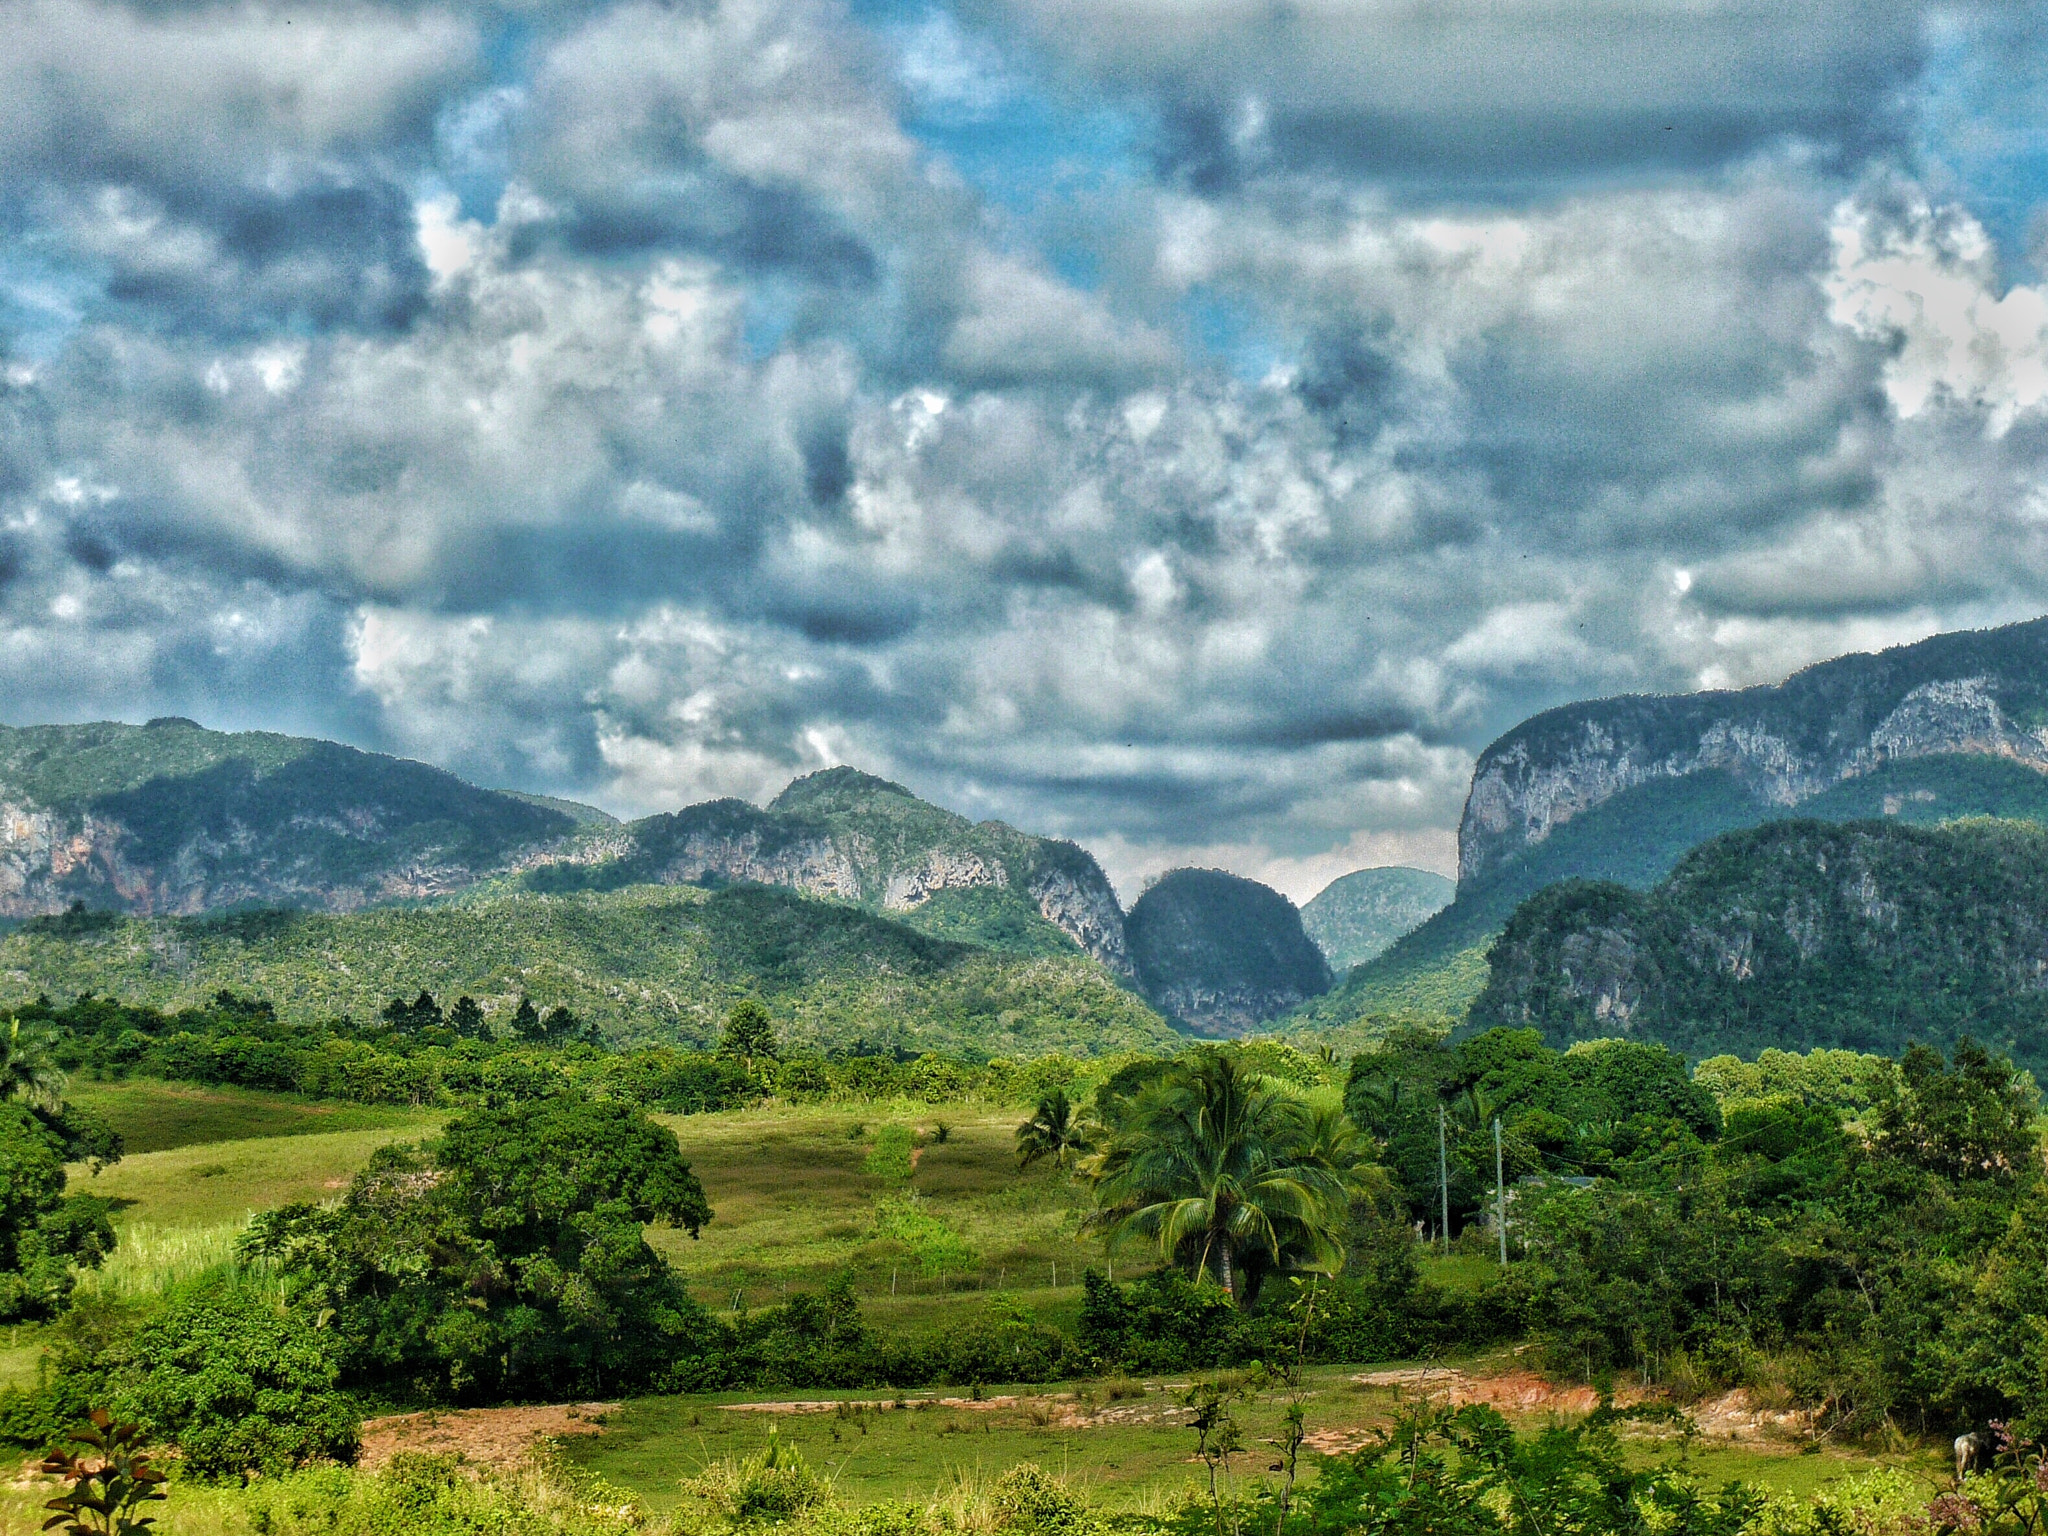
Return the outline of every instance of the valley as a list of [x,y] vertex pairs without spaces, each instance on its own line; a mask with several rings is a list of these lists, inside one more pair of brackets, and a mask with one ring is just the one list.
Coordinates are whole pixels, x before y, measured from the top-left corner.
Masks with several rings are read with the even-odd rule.
[[1911,1526],[1950,1487],[1946,1440],[1974,1421],[2048,1426],[2045,1123],[2033,1072],[2048,1069],[2048,779],[2033,755],[2037,625],[1823,664],[1773,690],[1575,705],[1524,722],[1478,760],[1456,883],[1406,868],[1347,873],[1305,905],[1225,870],[1169,870],[1126,906],[1081,846],[959,816],[850,767],[800,777],[765,807],[723,799],[629,822],[318,742],[209,732],[189,722],[15,730],[0,746],[11,839],[0,862],[0,1441],[35,1452],[90,1407],[113,1403],[177,1457],[165,1536],[379,1536],[425,1518],[434,1536],[701,1536],[789,1527],[793,1536],[1174,1534],[1274,1520],[1282,1536],[1360,1527],[1367,1502],[1413,1511],[1405,1455],[1438,1457],[1468,1510],[1512,1486],[1555,1521],[1590,1484],[1699,1516],[1701,1536],[1807,1536]]

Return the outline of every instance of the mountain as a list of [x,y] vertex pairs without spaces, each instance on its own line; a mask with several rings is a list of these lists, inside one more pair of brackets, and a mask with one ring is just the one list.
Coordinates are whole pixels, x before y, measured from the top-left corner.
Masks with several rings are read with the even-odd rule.
[[1385,867],[1356,871],[1332,882],[1300,909],[1301,923],[1335,971],[1342,972],[1377,955],[1451,902],[1456,891],[1454,882],[1432,872],[1402,867]]
[[1237,1035],[1249,1032],[1306,999],[1328,990],[1332,980],[1329,965],[1304,930],[1299,912],[1285,896],[1261,884],[1216,870],[1182,869],[1168,873],[1139,897],[1125,923],[1138,986],[1160,1011],[1205,1034]]
[[1012,956],[928,936],[882,915],[757,884],[714,890],[687,886],[544,895],[502,887],[431,904],[334,913],[255,911],[196,917],[133,918],[91,911],[34,919],[0,939],[0,1005],[43,994],[66,999],[87,990],[166,1007],[204,1002],[222,988],[269,999],[291,1018],[370,1017],[391,998],[429,990],[446,1003],[466,992],[495,1020],[530,995],[543,1008],[561,1004],[600,1024],[616,1043],[711,1044],[732,1004],[745,996],[763,1000],[787,1041],[826,1049],[1024,1056],[1173,1049],[1182,1039],[1137,997],[1070,945],[1057,956]]
[[329,743],[260,732],[222,734],[176,717],[139,726],[109,723],[0,729],[0,915],[22,917],[61,910],[72,902],[136,913],[189,913],[255,903],[346,910],[374,903],[442,895],[562,839],[611,822],[592,808],[478,788],[436,768]]
[[1022,953],[1087,952],[1121,977],[1132,976],[1123,915],[1113,889],[1092,856],[1071,842],[1035,837],[999,822],[978,823],[920,800],[903,786],[842,766],[797,779],[764,809],[737,799],[711,801],[607,831],[524,875],[529,888],[545,891],[618,889],[630,885],[745,881],[778,886],[894,914],[939,935]]
[[1552,886],[1518,906],[1492,952],[1490,979],[1470,1012],[1472,1026],[1537,1027],[1553,1043],[1620,1034],[1656,1040],[1696,1057],[1729,1051],[1749,1057],[1769,1045],[1802,1052],[1823,1045],[1893,1055],[1912,1040],[1947,1045],[1970,1033],[2038,1070],[2048,1066],[2048,827],[1986,818],[1932,828],[1880,821],[1832,824],[1800,819],[1722,834],[1686,855],[1668,877],[1646,893],[1612,882],[1574,880]]
[[1460,828],[1460,886],[1478,884],[1576,818],[1625,790],[1718,772],[1758,809],[1789,809],[1847,781],[1905,760],[1957,754],[2000,758],[2038,772],[2048,770],[2048,618],[1992,630],[1949,634],[1874,654],[1846,656],[1807,668],[1778,685],[1665,697],[1626,697],[1568,706],[1531,717],[1487,748],[1478,761]]
[[1687,851],[1722,832],[1795,816],[1837,822],[1871,817],[1923,826],[1980,814],[2048,823],[2048,619],[1990,630],[1949,634],[1880,652],[1845,656],[1804,669],[1779,685],[1674,696],[1631,696],[1564,706],[1525,720],[1481,753],[1460,827],[1460,876],[1456,901],[1362,968],[1316,1008],[1323,1023],[1399,1008],[1460,1014],[1485,982],[1484,949],[1522,899],[1561,879],[1603,879],[1645,889],[1667,874]]

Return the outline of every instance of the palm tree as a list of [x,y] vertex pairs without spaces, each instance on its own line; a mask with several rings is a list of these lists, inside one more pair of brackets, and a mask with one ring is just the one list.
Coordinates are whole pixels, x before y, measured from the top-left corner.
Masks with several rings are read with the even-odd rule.
[[1041,1098],[1032,1117],[1017,1128],[1016,1139],[1020,1167],[1028,1167],[1042,1159],[1049,1158],[1062,1168],[1070,1167],[1078,1158],[1092,1149],[1091,1131],[1063,1089],[1055,1087],[1049,1095]]
[[21,1100],[35,1107],[52,1110],[59,1108],[68,1078],[54,1060],[55,1035],[47,1026],[27,1024],[15,1015],[0,1032],[0,1100]]
[[1337,1126],[1246,1070],[1227,1052],[1206,1048],[1138,1096],[1092,1170],[1100,1205],[1089,1221],[1113,1243],[1133,1236],[1156,1244],[1162,1259],[1197,1277],[1211,1273],[1234,1301],[1250,1298],[1265,1274],[1281,1267],[1330,1271],[1340,1266],[1351,1197],[1350,1176],[1334,1163],[1349,1152],[1337,1144]]

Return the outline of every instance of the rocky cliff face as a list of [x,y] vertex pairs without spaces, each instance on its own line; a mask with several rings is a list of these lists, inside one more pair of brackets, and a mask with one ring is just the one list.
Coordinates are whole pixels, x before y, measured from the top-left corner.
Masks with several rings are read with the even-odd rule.
[[1137,900],[1126,922],[1131,954],[1141,991],[1165,1014],[1202,1033],[1230,1036],[1246,1034],[1294,1006],[1331,989],[1332,975],[1324,957],[1304,931],[1299,912],[1286,897],[1261,884],[1216,870],[1183,869],[1166,874]]
[[74,901],[141,914],[189,914],[240,904],[286,905],[337,911],[452,892],[574,834],[579,818],[543,802],[477,788],[436,769],[331,744],[259,733],[213,733],[181,719],[141,727],[113,724],[0,729],[0,915],[26,917],[60,911]]
[[1119,975],[1131,976],[1123,916],[1112,887],[1091,855],[1070,842],[1039,838],[997,822],[976,823],[920,800],[902,787],[856,770],[839,767],[797,780],[765,810],[738,800],[714,801],[631,824],[619,841],[590,840],[573,858],[584,868],[582,883],[745,881],[778,886],[889,912],[912,913],[944,891],[984,890],[1007,893]]
[[1621,698],[1568,706],[1533,717],[1490,746],[1480,757],[1460,828],[1460,890],[1484,881],[1579,815],[1627,790],[1707,772],[1728,775],[1761,807],[1791,808],[1843,782],[1904,760],[1948,754],[1988,755],[2048,773],[2048,619],[1993,630],[1947,635],[1872,655],[1848,656],[1814,666],[1775,686],[1681,696]]

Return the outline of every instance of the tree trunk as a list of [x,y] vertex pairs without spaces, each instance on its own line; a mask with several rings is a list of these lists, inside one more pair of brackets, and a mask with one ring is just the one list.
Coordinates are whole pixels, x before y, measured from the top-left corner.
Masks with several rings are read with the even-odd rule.
[[1220,1277],[1224,1288],[1234,1304],[1236,1300],[1235,1281],[1231,1240],[1227,1234],[1220,1234],[1218,1248]]

